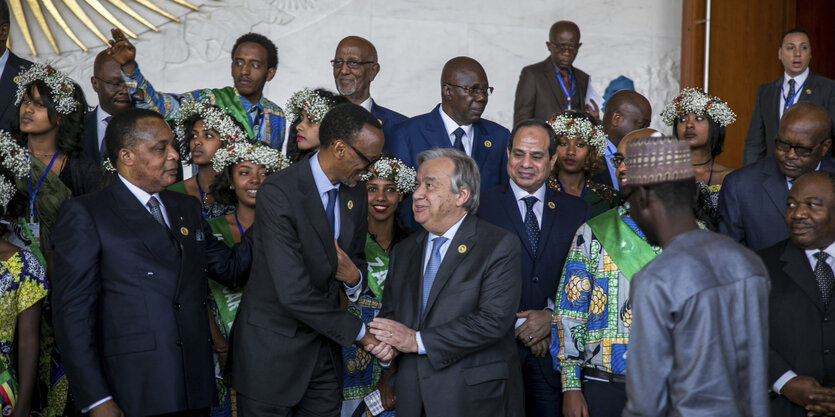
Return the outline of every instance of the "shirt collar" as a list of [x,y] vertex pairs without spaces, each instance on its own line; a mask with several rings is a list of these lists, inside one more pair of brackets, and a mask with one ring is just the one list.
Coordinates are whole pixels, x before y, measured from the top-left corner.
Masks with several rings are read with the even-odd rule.
[[360,102],[360,106],[370,112],[374,103],[373,99],[369,96],[368,98],[361,103]]
[[[784,177],[789,185],[789,189],[791,188],[791,184],[798,178],[791,178],[787,176]],[[814,171],[819,171],[821,167],[822,163],[823,162],[819,162],[816,167]]]
[[546,184],[544,183],[532,194],[531,194],[524,190],[520,187],[511,179],[509,183],[512,190],[514,194],[516,200],[519,201],[526,197],[531,195],[535,196],[539,201],[544,203],[545,195]]
[[443,107],[439,106],[438,110],[439,110],[445,128],[448,135],[452,135],[455,130],[460,127],[464,132],[465,136],[468,138],[472,137],[471,134],[472,128],[472,124],[460,125],[456,122],[448,115],[443,111]]
[[109,113],[104,110],[101,106],[97,106],[96,114],[96,118],[98,122],[99,123],[103,123],[106,118],[111,116]]
[[144,208],[152,196],[157,198],[161,202],[159,197],[159,193],[150,194],[133,184],[128,180],[119,174],[117,174],[119,178],[133,195],[138,199]]
[[[446,238],[447,242],[451,242],[461,225],[464,219],[466,218],[467,214],[465,213],[458,222],[457,222],[446,231],[442,236]],[[430,233],[429,234],[428,242],[431,242],[435,238],[440,236]]]
[[325,194],[332,189],[338,189],[340,184],[333,185],[321,167],[318,156],[320,152],[316,152],[309,160],[309,162],[317,190],[320,196]]
[[7,47],[5,51],[1,56],[0,54],[0,74],[1,76],[4,71],[5,67],[8,61],[10,55],[10,51]]
[[[811,249],[806,249],[805,252],[807,257],[812,261],[816,262],[817,258],[813,257],[815,253],[819,252],[820,248],[813,248]],[[829,243],[831,244],[822,250],[827,253],[830,257],[835,258],[835,242]],[[814,262],[811,267],[814,268]]]
[[802,73],[794,77],[792,77],[786,73],[784,73],[784,79],[783,84],[787,86],[790,79],[794,78],[796,84],[795,85],[796,88],[800,88],[800,86],[804,84],[808,76],[810,71],[808,66]]

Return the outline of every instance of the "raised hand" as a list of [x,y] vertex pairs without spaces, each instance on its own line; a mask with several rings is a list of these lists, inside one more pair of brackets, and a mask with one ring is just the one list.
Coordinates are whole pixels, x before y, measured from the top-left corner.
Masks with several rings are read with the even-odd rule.
[[108,53],[114,60],[122,66],[122,71],[127,74],[131,74],[135,70],[136,66],[135,58],[136,56],[136,51],[134,46],[120,30],[112,27],[111,32],[112,39],[108,41],[109,44]]

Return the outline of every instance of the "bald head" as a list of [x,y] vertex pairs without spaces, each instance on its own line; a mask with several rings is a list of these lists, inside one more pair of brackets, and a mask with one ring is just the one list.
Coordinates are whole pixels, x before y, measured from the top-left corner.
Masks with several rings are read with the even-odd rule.
[[126,85],[121,74],[120,65],[109,55],[106,49],[98,53],[94,61],[93,76],[91,79],[92,86],[98,97],[99,105],[103,110],[112,116],[132,106],[130,97],[128,94]]
[[441,76],[442,102],[442,108],[444,112],[460,125],[467,125],[479,120],[486,106],[488,99],[487,91],[489,87],[487,76],[482,66],[474,59],[462,56],[451,59],[444,65]]
[[617,146],[622,139],[626,134],[635,130],[645,128],[650,124],[651,118],[651,106],[648,100],[640,94],[632,90],[619,90],[610,97],[606,104],[606,108],[603,118],[603,129],[610,141]]
[[580,30],[577,24],[571,21],[558,21],[551,26],[549,33],[549,41],[553,43],[556,42],[558,35],[562,32],[569,32],[576,36],[578,43],[580,39]]
[[[626,145],[632,140],[637,138],[648,137],[657,132],[656,130],[649,128],[644,128],[632,131],[624,135],[617,147],[617,151],[615,154],[615,158],[622,161],[626,156]],[[618,164],[616,171],[616,176],[621,190],[625,186],[626,176],[626,164],[622,162]]]
[[483,68],[479,62],[469,57],[462,56],[451,59],[447,62],[442,69],[441,80],[442,83],[451,83],[460,73],[467,72],[471,72],[481,74],[486,78],[486,74]]
[[780,122],[778,135],[789,129],[797,131],[802,130],[809,136],[819,142],[825,139],[831,139],[830,134],[832,126],[832,121],[825,108],[816,103],[805,101],[799,101],[784,112]]
[[[340,41],[336,49],[334,57],[333,74],[337,90],[355,104],[360,104],[370,97],[370,84],[374,80],[380,69],[377,59],[377,50],[371,42],[364,38],[356,36],[348,36]],[[350,68],[349,63],[353,62],[357,68]]]
[[372,61],[376,62],[378,58],[376,47],[367,39],[357,36],[349,36],[342,39],[337,46],[337,50],[344,47],[353,47],[358,49],[362,53],[360,58],[364,61]]

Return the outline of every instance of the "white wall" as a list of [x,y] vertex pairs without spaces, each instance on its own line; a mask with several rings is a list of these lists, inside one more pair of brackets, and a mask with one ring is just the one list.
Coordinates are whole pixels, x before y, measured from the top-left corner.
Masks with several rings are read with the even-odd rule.
[[[521,67],[544,59],[548,54],[545,43],[550,25],[558,19],[574,20],[581,28],[583,46],[574,65],[591,74],[594,86],[602,95],[609,82],[621,74],[633,79],[637,91],[651,99],[655,128],[662,126],[657,117],[665,103],[677,93],[680,55],[681,2],[666,0],[523,0],[509,1],[483,0],[190,0],[202,9],[197,13],[161,0],[151,0],[183,19],[181,24],[169,22],[131,3],[155,24],[161,24],[159,33],[154,33],[119,12],[114,12],[141,36],[137,43],[138,60],[145,76],[161,91],[179,92],[204,87],[230,86],[230,49],[237,37],[248,31],[261,32],[278,45],[280,62],[276,78],[267,85],[266,96],[283,107],[292,92],[305,87],[324,87],[335,91],[330,64],[337,42],[346,35],[358,35],[370,39],[378,49],[381,72],[372,85],[372,96],[381,104],[411,116],[427,112],[440,101],[439,77],[443,63],[454,56],[467,55],[481,62],[495,91],[483,116],[511,128],[515,89]],[[28,18],[40,53],[38,60],[50,62],[81,82],[92,105],[97,101],[88,81],[91,75],[93,57],[104,45],[73,17],[66,18],[73,30],[92,48],[90,53],[81,52],[51,21],[62,54],[56,57],[30,14]],[[13,27],[11,49],[32,59],[17,27]],[[103,19],[95,18],[100,27],[110,27]]]

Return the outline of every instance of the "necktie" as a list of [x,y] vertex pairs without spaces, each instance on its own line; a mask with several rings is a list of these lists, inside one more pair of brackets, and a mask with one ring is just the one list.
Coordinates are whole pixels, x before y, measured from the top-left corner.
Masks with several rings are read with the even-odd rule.
[[162,209],[160,203],[156,197],[152,196],[146,204],[150,212],[154,219],[164,227],[168,228],[162,213]]
[[[102,160],[107,158],[106,151],[106,142],[104,139],[101,141],[100,150],[100,155],[102,156]],[[109,123],[112,117],[113,116],[107,116],[104,120],[103,118],[105,130]]]
[[423,315],[435,277],[438,271],[441,261],[440,247],[449,239],[443,237],[437,237],[432,240],[432,252],[428,263],[425,269],[423,276],[422,294],[421,315]]
[[790,107],[792,103],[791,102],[795,94],[795,86],[796,82],[793,78],[788,81],[789,86],[789,90],[787,96],[783,99],[785,99],[785,108],[786,108]]
[[249,117],[252,122],[251,124],[253,132],[256,136],[256,140],[260,140],[260,127],[262,114],[262,109],[256,105],[252,105],[248,111]]
[[539,200],[534,196],[528,196],[522,199],[526,205],[526,212],[524,220],[526,232],[533,252],[536,253],[539,239],[540,237],[540,230],[537,217],[533,210],[534,205]]
[[454,147],[462,152],[466,153],[465,149],[463,145],[462,138],[464,135],[464,130],[460,127],[458,127],[453,133],[454,137],[455,135]]
[[826,306],[832,297],[833,289],[835,286],[835,276],[831,267],[825,262],[829,255],[823,251],[820,251],[814,255],[818,260],[815,267],[814,272],[822,297],[823,304]]
[[571,106],[571,99],[570,95],[571,93],[571,89],[570,74],[568,70],[564,69],[560,69],[559,72],[566,90],[567,91],[568,91],[569,96],[566,97],[569,107]]
[[337,196],[337,188],[334,188],[326,192],[328,199],[326,209],[326,213],[331,230],[335,234],[335,204]]

